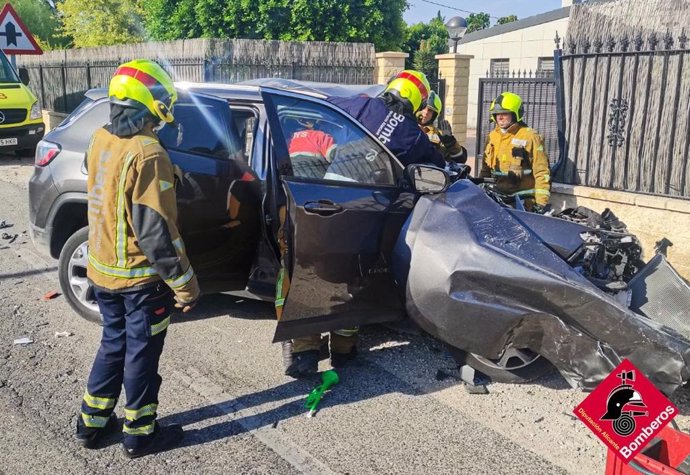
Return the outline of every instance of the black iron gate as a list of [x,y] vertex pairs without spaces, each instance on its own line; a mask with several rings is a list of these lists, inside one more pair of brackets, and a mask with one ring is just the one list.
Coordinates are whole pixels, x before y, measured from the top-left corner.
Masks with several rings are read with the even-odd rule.
[[560,85],[560,50],[556,50],[554,57],[554,71],[546,73],[527,71],[515,71],[511,73],[501,74],[479,79],[479,88],[476,137],[476,161],[475,166],[479,171],[488,139],[488,135],[494,126],[490,121],[489,108],[493,100],[503,92],[509,91],[520,95],[523,101],[525,112],[524,120],[531,127],[537,130],[544,138],[545,151],[548,155],[552,169],[557,168],[559,162],[565,154],[565,150],[562,89]]
[[624,34],[616,38],[609,35],[592,39],[587,35],[577,40],[569,37],[562,60],[566,95],[568,155],[555,177],[558,181],[595,187],[681,197],[690,197],[690,169],[689,165],[690,139],[690,54],[687,37],[683,31],[676,37],[667,32],[663,37],[653,32],[645,36],[639,33],[631,37]]

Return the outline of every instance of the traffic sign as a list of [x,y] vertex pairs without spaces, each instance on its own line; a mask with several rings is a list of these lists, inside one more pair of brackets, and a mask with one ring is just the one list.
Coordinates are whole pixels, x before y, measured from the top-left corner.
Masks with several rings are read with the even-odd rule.
[[23,54],[27,55],[36,54],[43,54],[43,51],[34,39],[31,33],[12,6],[7,2],[0,13],[0,48],[6,55]]

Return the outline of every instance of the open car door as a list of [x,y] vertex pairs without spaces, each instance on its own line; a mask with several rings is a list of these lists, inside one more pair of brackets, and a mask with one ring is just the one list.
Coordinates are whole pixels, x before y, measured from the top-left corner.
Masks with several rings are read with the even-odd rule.
[[[205,293],[244,289],[260,234],[259,206],[261,191],[259,183],[246,162],[245,147],[235,123],[233,111],[225,99],[182,90],[173,110],[177,127],[165,125],[158,134],[179,174],[176,189],[180,230],[191,262],[200,280]],[[244,209],[253,209],[254,213],[245,213]],[[238,216],[237,208],[244,214]],[[242,204],[237,205],[238,196]]]
[[349,116],[325,101],[265,88],[262,92],[268,118],[272,145],[270,156],[271,176],[277,191],[275,209],[279,210],[282,232],[288,242],[283,260],[290,282],[274,339],[276,341],[370,323],[397,320],[404,316],[401,294],[395,285],[391,271],[391,253],[399,233],[414,204],[414,194],[402,190],[398,185],[402,176],[402,166],[377,140]]

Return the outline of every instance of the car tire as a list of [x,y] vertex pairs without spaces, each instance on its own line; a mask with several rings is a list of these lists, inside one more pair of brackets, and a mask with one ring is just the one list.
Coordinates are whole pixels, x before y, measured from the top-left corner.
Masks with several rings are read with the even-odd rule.
[[58,274],[61,289],[69,305],[83,318],[91,322],[102,324],[102,319],[93,293],[93,289],[86,279],[86,266],[88,259],[88,227],[84,227],[73,234],[65,243],[60,253],[58,264]]
[[528,383],[554,370],[550,362],[539,354],[526,350],[508,347],[501,358],[493,360],[471,353],[467,353],[457,349],[452,352],[460,364],[466,364],[489,377],[494,382],[516,384]]

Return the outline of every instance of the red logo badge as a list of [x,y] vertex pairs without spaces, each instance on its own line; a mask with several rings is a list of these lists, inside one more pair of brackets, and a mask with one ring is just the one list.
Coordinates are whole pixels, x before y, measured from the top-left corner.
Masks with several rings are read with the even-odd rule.
[[573,410],[575,415],[621,458],[627,463],[633,458],[678,414],[678,410],[627,358],[605,378],[587,398]]

